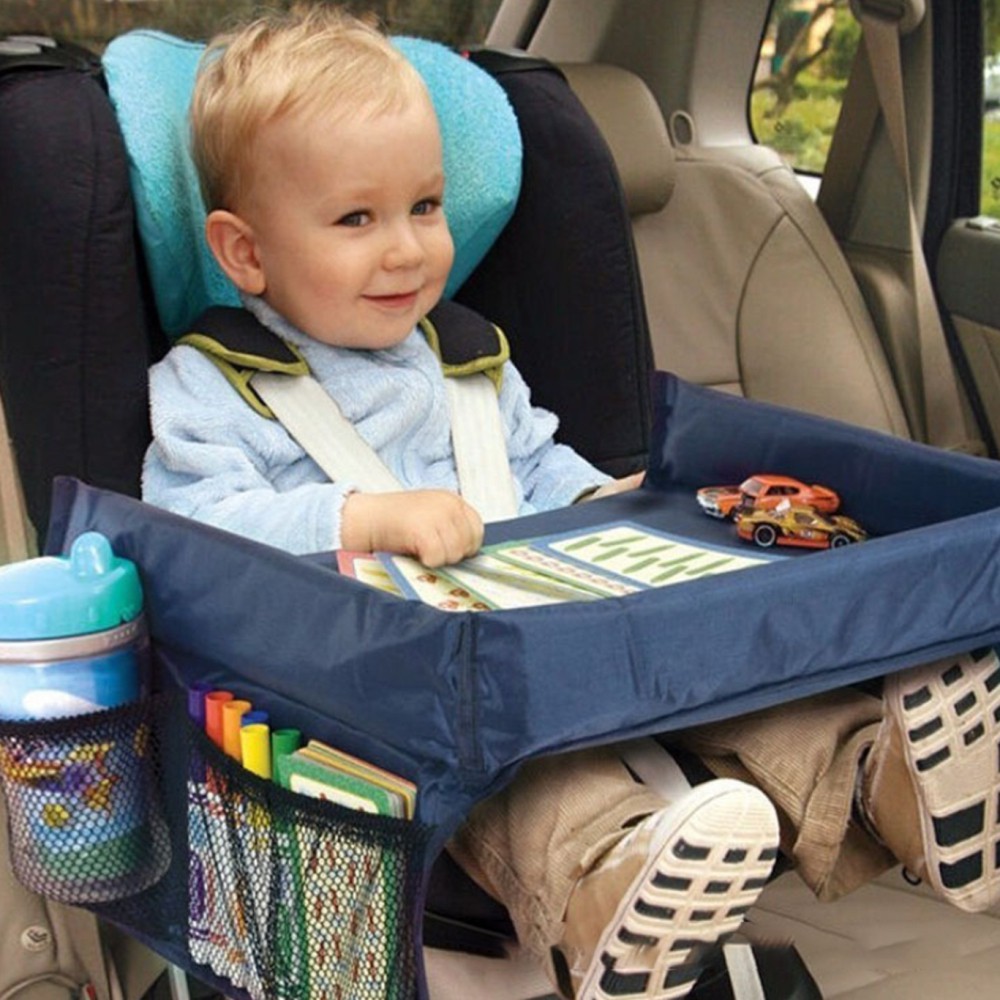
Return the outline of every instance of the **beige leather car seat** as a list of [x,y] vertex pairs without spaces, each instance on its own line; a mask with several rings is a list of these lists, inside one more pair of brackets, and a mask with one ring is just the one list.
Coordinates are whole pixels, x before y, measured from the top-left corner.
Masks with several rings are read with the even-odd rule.
[[657,366],[697,383],[908,437],[907,424],[880,341],[848,264],[811,198],[777,154],[762,146],[703,149],[692,143],[672,143],[656,101],[638,76],[609,65],[567,64],[560,67],[608,141],[626,189]]

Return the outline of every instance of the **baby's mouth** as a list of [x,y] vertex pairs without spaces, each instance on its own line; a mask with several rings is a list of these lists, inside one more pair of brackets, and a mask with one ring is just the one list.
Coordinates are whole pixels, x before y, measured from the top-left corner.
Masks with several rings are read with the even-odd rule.
[[418,294],[416,290],[407,292],[379,295],[371,295],[365,296],[369,301],[378,306],[389,309],[396,310],[400,310],[410,308],[415,304]]

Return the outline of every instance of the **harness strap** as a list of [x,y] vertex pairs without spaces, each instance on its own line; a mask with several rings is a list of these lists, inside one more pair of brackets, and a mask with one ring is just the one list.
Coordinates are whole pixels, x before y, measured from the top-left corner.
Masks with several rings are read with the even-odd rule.
[[515,516],[517,512],[517,500],[506,447],[506,439],[497,399],[501,386],[503,365],[509,358],[509,344],[500,329],[469,308],[450,301],[443,301],[419,324],[429,344],[441,361],[448,400],[452,442],[461,493],[487,523]]
[[[256,413],[279,422],[333,481],[351,481],[367,492],[395,492],[404,488],[314,377],[301,353],[271,332],[246,310],[213,306],[196,321],[197,331],[177,341],[197,348],[207,355]],[[419,326],[441,362],[446,381],[452,441],[461,493],[486,522],[511,517],[518,511],[497,397],[504,363],[509,357],[509,346],[501,331],[468,308],[449,302],[440,304]]]
[[343,414],[336,402],[312,375],[290,375],[259,371],[251,374],[247,384],[252,393],[264,401],[273,416],[316,462],[332,481],[349,481],[355,483],[365,492],[394,492],[402,490],[403,486]]
[[517,501],[507,451],[503,424],[498,404],[496,387],[485,374],[472,374],[459,377],[450,377],[445,380],[450,416],[452,442],[461,494],[479,513],[485,523],[502,520],[515,516],[517,512]]

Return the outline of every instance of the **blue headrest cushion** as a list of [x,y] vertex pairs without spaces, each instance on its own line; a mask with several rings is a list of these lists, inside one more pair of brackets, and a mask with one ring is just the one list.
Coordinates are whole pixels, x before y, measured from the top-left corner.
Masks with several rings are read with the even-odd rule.
[[[171,336],[186,332],[195,316],[209,306],[239,304],[237,292],[215,262],[203,237],[205,212],[189,148],[187,113],[196,72],[204,46],[154,31],[140,30],[113,39],[102,57],[110,95],[120,123],[128,155],[138,226],[162,327]],[[441,127],[446,178],[445,209],[457,252],[445,293],[450,296],[473,271],[513,213],[521,184],[521,141],[515,117],[502,89],[489,75],[445,46],[427,40],[401,37],[392,40],[425,78]]]

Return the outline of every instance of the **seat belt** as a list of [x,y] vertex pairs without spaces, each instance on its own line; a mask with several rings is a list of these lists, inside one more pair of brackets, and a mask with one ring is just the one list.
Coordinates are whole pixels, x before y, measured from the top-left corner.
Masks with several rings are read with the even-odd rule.
[[[332,480],[349,480],[367,492],[397,492],[405,489],[342,412],[336,402],[311,375],[292,376],[259,371],[250,378],[250,385],[272,411],[277,419]],[[453,447],[461,494],[487,523],[516,516],[517,505],[495,385],[485,374],[445,377]]]
[[864,163],[873,142],[876,122],[880,112],[902,182],[908,213],[908,264],[905,275],[909,299],[909,321],[918,334],[916,361],[919,398],[916,404],[907,406],[917,436],[931,445],[984,454],[982,443],[968,440],[959,387],[922,246],[922,236],[915,206],[909,159],[900,46],[901,29],[906,4],[872,0],[859,0],[855,8],[863,31],[816,201],[836,238],[843,244],[847,240],[850,220]]

